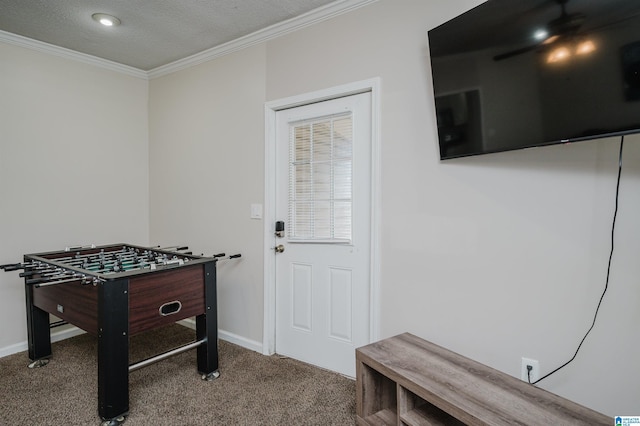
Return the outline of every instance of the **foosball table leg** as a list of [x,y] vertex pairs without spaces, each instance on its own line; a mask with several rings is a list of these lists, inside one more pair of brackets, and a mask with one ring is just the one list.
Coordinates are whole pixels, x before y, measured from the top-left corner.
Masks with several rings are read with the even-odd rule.
[[51,357],[52,353],[51,342],[49,314],[38,307],[34,306],[33,295],[33,286],[29,285],[25,285],[26,310],[27,316],[28,340],[28,350],[29,358],[33,361],[30,365],[30,368],[42,366],[48,362],[47,358]]
[[101,282],[98,287],[98,413],[107,425],[118,425],[125,421],[129,408],[129,283],[127,279],[122,279],[106,282]]
[[204,268],[205,294],[205,313],[201,315],[196,316],[196,335],[197,340],[206,340],[197,349],[197,365],[198,371],[202,374],[202,378],[206,380],[212,380],[219,377],[219,371],[217,323],[217,304],[216,265],[214,261],[206,264]]

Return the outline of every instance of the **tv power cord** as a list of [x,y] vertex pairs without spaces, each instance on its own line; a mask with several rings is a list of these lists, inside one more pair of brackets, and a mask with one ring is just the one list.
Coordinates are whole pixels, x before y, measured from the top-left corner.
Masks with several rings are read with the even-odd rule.
[[527,374],[528,382],[534,385],[565,367],[575,359],[582,345],[594,327],[596,322],[597,316],[603,300],[609,286],[609,282],[612,259],[614,250],[614,242],[615,228],[618,209],[619,192],[622,168],[622,158],[624,142],[624,135],[621,137],[618,164],[618,171],[615,198],[615,206],[611,231],[611,246],[608,263],[605,285],[596,308],[592,323],[590,327],[580,342],[573,356],[566,362],[552,371],[531,383],[530,374],[533,367],[527,364]]

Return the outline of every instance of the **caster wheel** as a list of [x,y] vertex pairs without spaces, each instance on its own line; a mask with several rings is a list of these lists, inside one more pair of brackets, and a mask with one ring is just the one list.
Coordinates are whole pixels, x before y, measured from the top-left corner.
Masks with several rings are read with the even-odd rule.
[[211,373],[202,375],[202,380],[211,381],[217,379],[220,375],[219,371],[215,370],[217,371],[215,371]]
[[109,420],[104,420],[101,424],[100,426],[118,426],[123,424],[126,419],[126,417],[124,416],[120,416]]
[[40,359],[33,362],[28,365],[28,368],[37,368],[45,366],[49,363],[49,359]]

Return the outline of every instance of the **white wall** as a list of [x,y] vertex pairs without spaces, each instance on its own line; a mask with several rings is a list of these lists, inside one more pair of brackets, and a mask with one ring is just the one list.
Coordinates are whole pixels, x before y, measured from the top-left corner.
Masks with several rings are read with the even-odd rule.
[[[232,273],[221,271],[220,328],[259,343],[262,338],[262,223],[249,220],[249,203],[262,201],[263,157],[263,102],[380,76],[382,80],[382,223],[381,332],[384,338],[407,330],[518,377],[522,356],[539,359],[543,375],[570,358],[589,325],[605,282],[617,165],[617,140],[604,140],[439,162],[428,55],[427,30],[481,2],[471,1],[382,0],[366,7],[217,60],[151,82],[151,239],[158,243],[176,243],[183,236],[209,251],[233,248],[248,254]],[[640,348],[636,330],[640,321],[640,261],[640,226],[636,219],[640,212],[640,142],[636,136],[627,139],[616,247],[610,285],[594,330],[571,365],[542,382],[540,386],[610,415],[636,411],[640,390],[634,380],[640,372],[636,354]],[[223,176],[232,186],[220,185]]]
[[222,335],[257,350],[262,341],[263,285],[262,220],[250,219],[250,205],[264,202],[264,147],[265,47],[261,45],[176,73],[150,81],[150,120],[150,221],[151,243],[162,245],[188,245],[196,254],[241,253],[242,259],[218,263],[218,316]]
[[[219,314],[221,330],[250,344],[262,341],[263,221],[249,219],[250,203],[263,203],[264,153],[264,102],[378,76],[382,78],[382,128],[381,337],[409,331],[517,377],[522,355],[539,360],[543,375],[570,358],[591,321],[605,281],[617,169],[617,140],[604,140],[439,162],[426,31],[477,4],[480,0],[381,0],[373,4],[297,32],[149,82],[149,147],[146,143],[146,82],[0,44],[1,195],[0,262],[13,261],[26,251],[56,249],[68,244],[89,241],[105,243],[117,240],[158,244],[189,244],[197,252],[243,252],[242,261],[220,265]],[[627,138],[611,281],[595,327],[573,363],[540,384],[545,388],[610,415],[634,412],[640,399],[637,328],[640,323],[640,224],[640,139],[635,136]],[[25,339],[22,285],[16,275],[0,274],[0,321],[17,326],[2,329],[0,346]],[[45,191],[56,183],[73,181],[78,190]],[[58,167],[50,158],[61,157],[67,167]],[[95,90],[107,98],[98,102]],[[147,205],[146,176],[150,187]]]
[[[7,44],[0,43],[0,264],[20,262],[23,254],[56,250],[78,244],[125,242],[148,244],[148,164],[147,81]],[[26,342],[26,320],[23,281],[16,272],[0,273],[0,348]]]

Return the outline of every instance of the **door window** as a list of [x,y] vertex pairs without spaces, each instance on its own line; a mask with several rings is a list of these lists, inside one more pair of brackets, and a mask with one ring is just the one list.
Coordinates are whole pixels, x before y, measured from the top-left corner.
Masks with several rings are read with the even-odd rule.
[[312,120],[290,123],[289,195],[289,225],[288,237],[291,242],[352,243],[352,197],[353,147],[352,112]]

